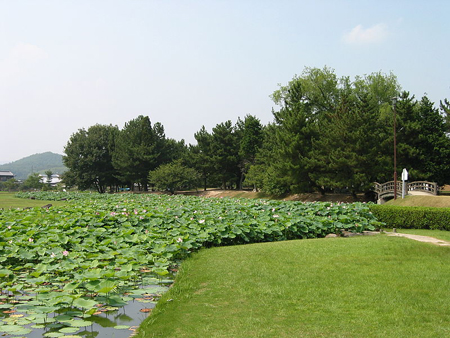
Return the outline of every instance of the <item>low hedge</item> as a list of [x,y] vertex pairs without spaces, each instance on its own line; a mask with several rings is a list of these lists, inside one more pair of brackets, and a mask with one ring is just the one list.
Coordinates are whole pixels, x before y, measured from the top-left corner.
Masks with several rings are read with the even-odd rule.
[[421,229],[444,230],[450,230],[450,208],[415,207],[388,206],[382,205],[376,205],[374,204],[369,207],[371,211],[379,221],[386,223],[386,227],[410,229]]

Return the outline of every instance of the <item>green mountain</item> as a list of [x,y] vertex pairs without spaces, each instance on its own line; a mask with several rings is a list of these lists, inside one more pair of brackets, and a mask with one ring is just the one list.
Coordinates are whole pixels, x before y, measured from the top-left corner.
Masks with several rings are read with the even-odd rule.
[[7,164],[0,165],[0,171],[10,171],[14,174],[16,179],[23,180],[27,178],[30,173],[37,172],[44,174],[45,171],[50,170],[55,174],[61,174],[67,170],[62,161],[62,155],[50,152],[44,152],[46,153],[35,154]]

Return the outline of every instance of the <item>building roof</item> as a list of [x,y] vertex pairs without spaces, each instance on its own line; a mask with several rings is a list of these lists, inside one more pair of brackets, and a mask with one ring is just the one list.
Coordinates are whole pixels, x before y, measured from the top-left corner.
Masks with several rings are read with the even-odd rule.
[[10,176],[14,177],[15,175],[10,171],[0,171],[0,176]]

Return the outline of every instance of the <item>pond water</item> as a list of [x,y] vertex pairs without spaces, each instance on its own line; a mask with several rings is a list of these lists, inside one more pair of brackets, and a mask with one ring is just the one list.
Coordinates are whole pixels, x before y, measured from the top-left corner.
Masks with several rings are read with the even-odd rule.
[[[156,303],[144,303],[135,300],[128,303],[128,304],[114,311],[105,311],[100,314],[84,318],[85,321],[91,322],[91,325],[79,328],[78,330],[72,333],[67,333],[67,335],[73,335],[85,338],[108,338],[112,337],[119,338],[123,338],[130,337],[142,322],[151,312],[147,312],[149,309],[153,309]],[[47,325],[47,327],[42,329],[35,329],[30,333],[25,336],[29,338],[38,338],[45,337],[45,334],[54,332],[56,338],[56,333],[59,333],[61,328],[65,328],[63,324],[51,324],[53,323]],[[125,328],[119,329],[113,327],[123,326]],[[141,312],[142,309],[146,312]]]
[[18,301],[13,311],[0,311],[0,337],[16,337],[39,338],[43,337],[102,338],[127,338],[134,334],[140,324],[151,312],[162,293],[166,291],[171,280],[167,280],[161,285],[150,285],[137,290],[132,294],[128,295],[128,300],[125,305],[115,306],[107,305],[102,302],[102,298],[96,298],[99,302],[97,311],[91,315],[87,315],[78,309],[72,308],[63,308],[48,314],[36,313],[35,309],[40,307],[33,307],[33,301]]

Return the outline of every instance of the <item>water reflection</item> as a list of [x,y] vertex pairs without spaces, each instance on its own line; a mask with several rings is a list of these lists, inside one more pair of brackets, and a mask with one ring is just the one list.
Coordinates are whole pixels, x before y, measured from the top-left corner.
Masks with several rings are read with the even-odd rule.
[[[126,305],[114,311],[106,311],[99,314],[83,318],[83,320],[91,322],[90,326],[79,328],[78,331],[69,334],[87,338],[109,338],[107,337],[123,338],[130,337],[140,324],[151,312],[140,312],[144,309],[153,309],[156,304],[154,303],[142,303],[133,299]],[[39,338],[44,337],[44,334],[52,332],[57,332],[65,325],[60,324],[56,327],[52,328],[52,324],[48,324],[46,328],[38,329],[33,329],[33,331],[26,336],[29,338]],[[115,327],[124,325],[130,328],[116,329]]]

